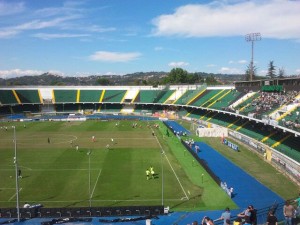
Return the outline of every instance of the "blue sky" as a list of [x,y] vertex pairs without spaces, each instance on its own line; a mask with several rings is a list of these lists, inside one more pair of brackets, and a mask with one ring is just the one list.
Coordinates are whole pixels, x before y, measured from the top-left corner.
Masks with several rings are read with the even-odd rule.
[[284,69],[287,75],[300,74],[300,0],[223,0],[213,1],[203,0],[199,1],[191,0],[75,0],[71,1],[53,0],[0,0],[0,77],[7,78],[29,74],[36,75],[46,72],[50,72],[66,76],[108,75],[115,74],[124,74],[138,72],[161,71],[169,72],[173,67],[180,67],[190,72],[206,72],[230,74],[243,73],[251,60],[251,43],[245,40],[245,34],[260,32],[262,40],[254,43],[254,60],[259,74],[265,75],[270,61],[274,61],[275,67]]

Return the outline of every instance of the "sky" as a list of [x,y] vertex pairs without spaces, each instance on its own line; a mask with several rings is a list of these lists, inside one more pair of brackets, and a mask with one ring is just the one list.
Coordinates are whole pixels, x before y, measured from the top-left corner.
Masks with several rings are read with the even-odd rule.
[[206,0],[68,0],[0,0],[0,78],[8,78],[27,75],[38,75],[48,72],[66,76],[113,75],[120,75],[138,72],[163,71],[168,72],[175,68],[181,68],[190,72],[200,72],[230,74],[244,74],[251,60],[251,50],[252,42],[245,39],[247,34],[260,33],[261,40],[254,41],[254,64],[259,75],[266,75],[269,64],[272,60],[277,69],[283,69],[286,75],[300,75],[300,0],[220,0],[216,1]]

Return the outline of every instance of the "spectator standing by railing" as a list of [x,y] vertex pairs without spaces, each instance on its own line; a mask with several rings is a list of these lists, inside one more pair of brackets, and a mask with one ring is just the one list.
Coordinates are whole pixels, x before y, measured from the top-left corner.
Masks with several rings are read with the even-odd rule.
[[250,219],[250,223],[253,225],[257,225],[257,211],[254,207],[253,205],[248,206],[250,207],[250,214],[251,212]]
[[265,224],[270,225],[277,225],[278,221],[277,217],[275,216],[273,210],[271,210],[268,215],[267,219],[267,223]]
[[285,219],[285,225],[292,225],[292,220],[295,209],[294,208],[292,205],[290,205],[289,201],[286,201],[284,206],[283,208],[283,212]]
[[298,198],[294,200],[297,204],[297,211],[296,216],[300,216],[300,192]]
[[214,220],[214,222],[216,221],[223,220],[223,224],[226,225],[226,220],[229,220],[230,222],[231,214],[230,209],[227,207],[223,213],[222,213],[220,218]]
[[205,216],[202,220],[201,224],[204,225],[214,225],[214,223],[209,217]]

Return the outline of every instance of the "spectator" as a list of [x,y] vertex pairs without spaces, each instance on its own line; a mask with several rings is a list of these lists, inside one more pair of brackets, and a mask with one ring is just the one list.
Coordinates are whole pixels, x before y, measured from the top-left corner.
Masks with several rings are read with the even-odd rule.
[[248,205],[247,209],[237,215],[238,217],[242,218],[242,222],[249,224],[251,224],[250,221],[251,211],[251,207],[249,206]]
[[213,221],[208,217],[206,215],[202,220],[201,224],[204,225],[214,225]]
[[277,225],[277,223],[278,221],[276,216],[275,216],[273,211],[271,210],[268,215],[267,219],[267,223],[265,224],[270,225]]
[[30,208],[31,207],[30,204],[29,205],[26,201],[23,207],[24,208]]
[[230,223],[230,220],[231,216],[230,209],[227,207],[223,213],[222,212],[221,217],[215,220],[214,219],[214,223],[216,221],[223,220],[223,224],[226,225],[226,220],[229,220]]
[[297,204],[297,213],[296,213],[299,217],[300,213],[300,192],[298,198],[294,200]]
[[253,205],[248,206],[250,207],[250,213],[251,211],[250,219],[250,223],[253,225],[257,225],[257,211],[254,207]]
[[242,219],[239,217],[237,217],[235,221],[234,220],[233,225],[241,225],[242,223]]
[[285,219],[285,225],[292,225],[292,220],[294,213],[295,210],[293,206],[291,205],[290,205],[289,201],[286,201],[284,206],[283,208],[283,212]]

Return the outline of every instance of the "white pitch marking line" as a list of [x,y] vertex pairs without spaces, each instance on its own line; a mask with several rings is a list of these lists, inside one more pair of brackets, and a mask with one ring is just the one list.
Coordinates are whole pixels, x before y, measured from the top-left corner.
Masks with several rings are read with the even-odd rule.
[[95,190],[98,180],[102,171],[102,169],[100,169],[98,176],[93,189],[90,197],[91,199],[93,196],[93,194]]
[[168,163],[170,166],[179,184],[187,200],[189,200],[189,198],[186,193],[179,179],[179,178],[176,173],[169,160],[158,139],[156,135],[155,137],[156,139],[161,149],[161,150],[168,162]]
[[[127,202],[144,202],[155,201],[159,201],[162,199],[131,199],[133,200],[125,199],[110,199],[108,200],[93,200],[93,202],[114,202],[118,201]],[[68,200],[54,201],[56,200],[50,201],[52,200],[48,201],[32,200],[28,200],[28,202],[38,202],[36,201],[43,203],[49,202],[50,203],[54,202],[57,203],[74,202],[72,203],[76,202],[83,201],[82,199],[78,199],[74,200]],[[164,199],[167,201],[176,201],[174,202],[182,201],[182,199]],[[0,203],[5,203],[9,201],[7,201],[0,201]],[[183,198],[185,198],[184,196]]]
[[[16,195],[16,192],[15,194],[7,201],[11,201]],[[22,188],[20,188],[19,190],[19,194],[21,192]]]

